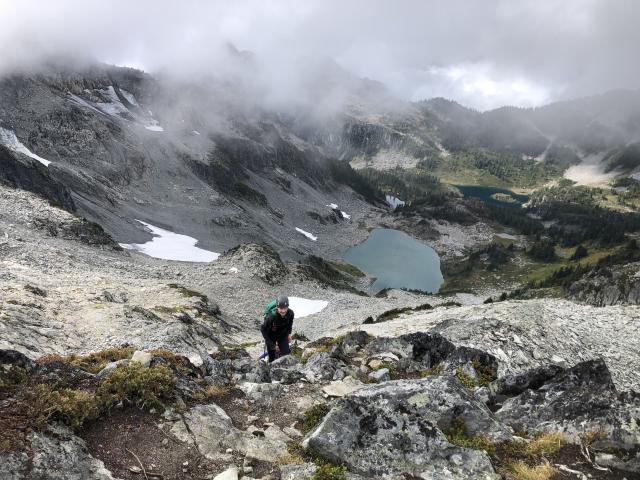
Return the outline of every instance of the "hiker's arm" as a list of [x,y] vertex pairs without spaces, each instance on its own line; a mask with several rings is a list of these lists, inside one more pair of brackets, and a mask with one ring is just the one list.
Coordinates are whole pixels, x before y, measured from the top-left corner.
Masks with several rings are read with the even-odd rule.
[[292,330],[294,315],[292,311],[291,317],[288,323],[287,335],[290,337],[292,333]]
[[269,337],[269,333],[271,329],[272,320],[270,315],[266,315],[264,319],[263,323],[261,327],[261,332],[264,339],[266,343],[268,350],[275,350],[275,344],[273,340]]

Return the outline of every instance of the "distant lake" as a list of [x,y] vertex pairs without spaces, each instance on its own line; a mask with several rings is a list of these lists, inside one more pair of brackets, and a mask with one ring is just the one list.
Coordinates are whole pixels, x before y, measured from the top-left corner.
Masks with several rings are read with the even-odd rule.
[[[507,189],[495,187],[461,185],[455,185],[465,197],[471,197],[478,198],[487,203],[495,205],[516,208],[520,208],[522,204],[526,203],[530,198],[526,195],[517,194]],[[504,197],[502,196],[507,196],[511,197],[512,201],[506,201],[499,199]]]
[[390,229],[375,229],[366,241],[349,249],[344,256],[345,261],[356,266],[369,275],[378,278],[371,288],[374,293],[386,288],[399,288],[416,289],[436,294],[443,282],[438,255],[432,248],[399,231]]

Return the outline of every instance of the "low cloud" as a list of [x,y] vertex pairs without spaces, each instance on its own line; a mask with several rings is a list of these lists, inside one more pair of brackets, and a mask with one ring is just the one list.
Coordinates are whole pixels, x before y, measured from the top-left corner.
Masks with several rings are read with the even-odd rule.
[[252,51],[254,82],[264,92],[281,102],[301,94],[310,74],[330,59],[356,75],[382,81],[393,94],[408,100],[443,96],[482,110],[505,104],[528,106],[618,88],[639,88],[640,68],[636,51],[640,36],[636,23],[640,13],[640,2],[629,0],[552,0],[547,2],[498,0],[489,3],[470,0],[389,2],[378,0],[306,0],[203,2],[192,0],[179,2],[140,0],[135,2],[59,0],[52,2],[33,0],[0,0],[0,16],[3,26],[0,36],[0,73],[38,66],[52,58],[72,58],[78,61],[100,61],[183,75],[214,75],[221,77],[247,73],[235,54],[229,53],[229,42],[242,51]]

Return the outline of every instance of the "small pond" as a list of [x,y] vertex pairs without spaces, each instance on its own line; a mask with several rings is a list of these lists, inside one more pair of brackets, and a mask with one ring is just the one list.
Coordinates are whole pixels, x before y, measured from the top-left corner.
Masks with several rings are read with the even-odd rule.
[[519,208],[529,200],[529,196],[517,194],[508,189],[493,187],[470,185],[454,185],[466,197],[475,197],[487,203],[500,206],[515,208]]
[[443,278],[440,268],[440,261],[436,252],[430,247],[399,231],[390,229],[375,229],[366,241],[349,249],[344,256],[345,261],[356,266],[369,275],[377,279],[370,289],[375,293],[386,288],[400,288],[415,289],[433,293],[438,291],[443,282]]

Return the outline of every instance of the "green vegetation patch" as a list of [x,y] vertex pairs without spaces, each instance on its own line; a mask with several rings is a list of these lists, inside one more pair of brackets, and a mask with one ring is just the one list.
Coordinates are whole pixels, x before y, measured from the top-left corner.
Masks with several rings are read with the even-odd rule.
[[131,358],[136,349],[132,347],[117,347],[115,348],[109,348],[101,351],[88,354],[84,356],[72,355],[68,357],[60,357],[61,360],[87,371],[95,374],[101,371],[108,364],[119,360]]
[[317,427],[321,423],[325,416],[329,413],[330,409],[326,403],[322,403],[313,406],[308,410],[304,413],[304,417],[302,429],[303,433],[308,433]]
[[188,288],[179,284],[172,283],[167,286],[174,289],[176,289],[183,296],[188,298],[193,297],[199,297],[202,301],[207,302],[208,300],[208,296],[199,292]]

